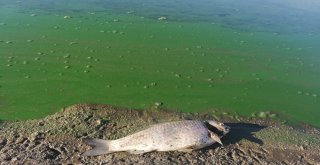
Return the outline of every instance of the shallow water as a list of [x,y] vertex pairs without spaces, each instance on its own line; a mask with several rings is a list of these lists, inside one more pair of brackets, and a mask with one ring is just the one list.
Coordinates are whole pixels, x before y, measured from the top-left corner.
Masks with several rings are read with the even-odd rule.
[[[294,122],[303,122],[320,127],[320,99],[320,61],[318,43],[320,43],[320,3],[316,1],[281,1],[271,0],[262,2],[255,0],[238,1],[234,0],[222,1],[215,0],[185,1],[180,0],[148,1],[109,0],[71,1],[50,0],[42,1],[2,1],[0,3],[0,119],[5,120],[37,118],[53,113],[63,107],[76,103],[102,103],[135,108],[147,108],[158,102],[165,108],[187,111],[198,111],[212,109],[234,112],[243,115],[268,111],[276,114],[283,120]],[[158,20],[162,17],[167,19]]]

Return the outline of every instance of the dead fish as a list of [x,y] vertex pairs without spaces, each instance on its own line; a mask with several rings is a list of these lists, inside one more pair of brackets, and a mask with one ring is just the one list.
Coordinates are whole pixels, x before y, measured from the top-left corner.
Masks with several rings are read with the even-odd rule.
[[229,132],[230,128],[222,123],[215,121],[210,121],[185,120],[181,121],[162,123],[154,125],[149,128],[125,137],[115,140],[111,140],[93,139],[87,138],[83,139],[84,143],[91,146],[93,150],[86,151],[82,156],[94,156],[116,152],[126,151],[132,154],[141,154],[154,151],[175,151],[190,152],[193,150],[200,149],[211,145],[216,142],[220,143],[222,145],[220,138]]

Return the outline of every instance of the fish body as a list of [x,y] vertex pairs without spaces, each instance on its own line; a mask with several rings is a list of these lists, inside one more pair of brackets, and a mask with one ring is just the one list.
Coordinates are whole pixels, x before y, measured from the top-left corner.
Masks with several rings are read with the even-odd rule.
[[[139,154],[154,151],[178,151],[189,152],[193,150],[203,148],[211,145],[216,142],[221,144],[220,138],[224,135],[229,131],[229,127],[217,122],[213,121],[208,121],[206,122],[194,120],[183,120],[185,121],[180,121],[163,123],[154,125],[149,128],[125,137],[115,140],[86,139],[83,141],[89,145],[93,146],[93,149],[84,153],[84,156],[93,156],[111,153],[114,152],[126,151],[132,154]],[[213,131],[209,130],[208,126],[211,126],[222,133],[220,136]],[[216,123],[219,128],[213,126],[210,122]]]

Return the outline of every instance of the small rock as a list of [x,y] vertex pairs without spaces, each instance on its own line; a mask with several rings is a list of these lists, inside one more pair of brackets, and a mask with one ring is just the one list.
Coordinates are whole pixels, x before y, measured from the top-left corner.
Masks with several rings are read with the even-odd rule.
[[39,127],[40,126],[44,126],[44,123],[42,122],[38,122]]
[[30,138],[27,138],[31,141],[35,141],[36,139],[40,138],[41,135],[42,134],[37,131],[33,133],[28,137]]
[[302,145],[298,148],[300,148],[300,150],[304,150],[305,149]]
[[102,123],[100,119],[99,119],[95,121],[95,123],[98,127],[99,124],[100,126],[101,124]]

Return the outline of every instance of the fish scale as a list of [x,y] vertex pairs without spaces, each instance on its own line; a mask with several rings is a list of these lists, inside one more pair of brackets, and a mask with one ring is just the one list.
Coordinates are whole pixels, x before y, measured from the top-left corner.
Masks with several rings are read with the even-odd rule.
[[[157,124],[150,127],[146,129],[128,136],[115,140],[88,139],[84,139],[84,142],[94,147],[93,149],[83,154],[87,156],[92,156],[111,153],[116,152],[125,151],[129,152],[133,154],[139,154],[154,151],[174,151],[174,150],[187,152],[205,147],[217,142],[221,143],[220,137],[213,132],[208,129],[204,121],[190,120],[183,120],[185,121],[180,121],[163,123]],[[213,121],[207,121],[209,124],[213,123],[212,127],[217,127],[217,129],[221,131],[225,134],[229,131],[229,127],[217,122]]]

